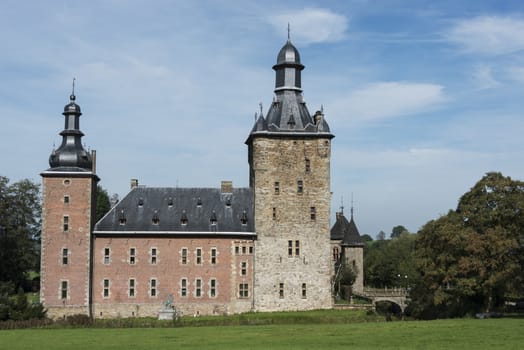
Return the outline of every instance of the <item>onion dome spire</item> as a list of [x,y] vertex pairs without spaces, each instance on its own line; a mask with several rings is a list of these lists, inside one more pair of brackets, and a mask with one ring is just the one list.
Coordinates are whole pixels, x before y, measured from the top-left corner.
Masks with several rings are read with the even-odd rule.
[[79,117],[82,115],[80,106],[75,102],[76,98],[74,91],[74,78],[72,92],[70,96],[70,101],[64,108],[65,125],[64,129],[60,134],[62,137],[62,142],[59,148],[53,151],[49,159],[49,163],[52,171],[92,171],[93,164],[91,155],[86,151],[82,145],[81,139],[84,135],[79,128]]

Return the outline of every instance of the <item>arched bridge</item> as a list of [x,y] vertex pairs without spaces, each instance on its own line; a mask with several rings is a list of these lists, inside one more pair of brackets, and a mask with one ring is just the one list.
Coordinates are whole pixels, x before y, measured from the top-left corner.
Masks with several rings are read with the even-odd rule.
[[374,306],[376,306],[376,303],[380,301],[388,301],[397,304],[401,308],[402,314],[407,306],[409,299],[409,291],[404,288],[386,288],[382,289],[374,288],[364,288],[364,290],[359,292],[354,292],[355,295],[363,297],[371,300]]

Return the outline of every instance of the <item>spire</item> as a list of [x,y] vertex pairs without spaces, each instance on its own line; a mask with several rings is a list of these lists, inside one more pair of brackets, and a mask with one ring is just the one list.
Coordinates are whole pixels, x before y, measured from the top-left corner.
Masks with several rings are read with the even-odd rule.
[[353,218],[354,207],[353,204],[353,193],[351,193],[351,210],[350,214],[351,213],[350,219],[352,222]]
[[70,101],[64,108],[65,128],[60,134],[62,137],[62,142],[58,149],[52,151],[49,160],[50,170],[59,171],[92,171],[93,165],[91,155],[83,148],[81,139],[84,135],[79,128],[79,119],[82,114],[80,106],[76,104],[75,87],[75,78],[73,78],[72,88],[72,92],[70,96]]
[[290,41],[290,24],[288,21],[287,32],[287,37],[289,43]]

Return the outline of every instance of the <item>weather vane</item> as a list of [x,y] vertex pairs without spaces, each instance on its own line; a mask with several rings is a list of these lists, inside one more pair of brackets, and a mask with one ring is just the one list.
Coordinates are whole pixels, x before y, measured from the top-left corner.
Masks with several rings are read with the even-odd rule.
[[287,35],[288,33],[288,42],[290,39],[290,24],[288,21],[287,33],[288,31]]
[[72,95],[74,95],[75,86],[75,82],[76,78],[74,77],[73,76],[72,89]]

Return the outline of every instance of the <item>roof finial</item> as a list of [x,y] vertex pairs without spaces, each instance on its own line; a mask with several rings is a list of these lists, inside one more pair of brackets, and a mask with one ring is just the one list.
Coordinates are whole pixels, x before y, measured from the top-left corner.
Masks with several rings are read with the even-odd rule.
[[263,116],[263,105],[261,101],[259,104],[260,111],[260,115]]
[[341,213],[343,216],[344,205],[343,196],[341,196],[341,205],[340,207]]
[[290,40],[290,23],[288,22],[287,32],[288,40],[289,42]]
[[73,101],[76,99],[74,89],[75,91],[75,82],[76,78],[74,77],[73,76],[72,87],[72,93],[70,97],[70,100]]
[[321,104],[321,110],[322,116],[324,113],[324,111],[323,104]]

